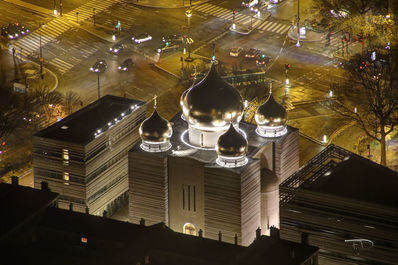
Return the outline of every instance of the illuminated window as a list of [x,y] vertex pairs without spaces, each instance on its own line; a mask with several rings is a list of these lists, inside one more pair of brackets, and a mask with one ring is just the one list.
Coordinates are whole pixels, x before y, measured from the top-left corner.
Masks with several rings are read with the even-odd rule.
[[81,237],[81,242],[86,244],[88,241],[86,237]]
[[[68,172],[64,172],[63,176],[63,180],[65,181],[69,181],[69,173]],[[65,185],[69,185],[69,183],[68,182],[64,182]]]
[[63,165],[69,165],[69,150],[66,149],[62,149],[62,155]]
[[196,235],[196,229],[194,225],[190,223],[186,223],[185,225],[184,223],[183,229],[183,233],[186,234],[192,235]]

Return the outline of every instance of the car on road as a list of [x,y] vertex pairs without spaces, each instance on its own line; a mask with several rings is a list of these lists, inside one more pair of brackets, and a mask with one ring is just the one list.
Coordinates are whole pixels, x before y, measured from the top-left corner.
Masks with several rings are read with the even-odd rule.
[[94,72],[101,73],[105,71],[107,67],[107,64],[105,60],[100,60],[96,62],[90,69],[90,71]]
[[245,58],[253,58],[253,59],[261,53],[261,51],[257,49],[253,48],[250,48],[245,54]]
[[174,34],[175,35],[170,35],[162,37],[162,42],[166,43],[167,42],[183,42],[183,38],[184,39],[182,35]]
[[136,42],[136,43],[140,43],[145,42],[151,40],[152,40],[152,36],[147,33],[143,33],[141,34],[136,37],[132,37],[132,40]]
[[263,66],[267,66],[265,65],[269,64],[271,58],[265,54],[263,53],[258,55],[257,54],[256,61],[256,65],[261,67]]
[[133,64],[133,60],[130,58],[125,59],[118,67],[118,70],[123,71],[128,71],[128,70]]
[[24,26],[17,22],[17,23],[8,24],[7,26],[1,28],[1,35],[9,39],[15,39],[21,36],[26,35],[30,33],[30,30],[28,29]]
[[114,54],[118,54],[121,50],[123,50],[124,47],[123,44],[118,43],[114,45],[109,49],[110,52]]
[[250,8],[258,4],[260,2],[257,0],[251,0],[247,2],[244,2],[243,0],[242,5],[244,6]]
[[162,43],[157,49],[157,52],[160,53],[168,51],[172,51],[177,50],[180,48],[180,43],[170,42],[164,42],[166,43]]
[[233,47],[232,49],[231,47],[229,54],[231,55],[229,56],[235,57],[239,57],[242,52],[243,52],[243,48],[239,47]]

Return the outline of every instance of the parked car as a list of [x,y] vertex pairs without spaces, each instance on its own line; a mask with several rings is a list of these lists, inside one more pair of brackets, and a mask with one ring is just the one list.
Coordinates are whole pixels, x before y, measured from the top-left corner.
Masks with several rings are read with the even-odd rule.
[[248,58],[254,58],[261,53],[261,51],[257,49],[253,48],[251,48],[245,53],[245,57]]
[[116,54],[120,52],[124,48],[123,44],[118,43],[114,45],[108,50],[112,53],[115,54]]
[[264,66],[268,64],[269,64],[271,58],[265,54],[259,54],[256,58],[256,65],[259,66]]
[[241,56],[239,55],[243,52],[243,48],[239,47],[234,47],[230,49],[230,56],[235,57]]
[[164,43],[163,43],[158,47],[157,52],[160,53],[168,51],[171,51],[176,50],[180,48],[180,43],[170,42],[166,42]]
[[182,35],[174,34],[175,35],[170,35],[162,37],[162,40],[164,43],[169,42],[183,42],[183,37]]
[[118,67],[118,70],[123,71],[128,71],[128,70],[133,64],[133,60],[130,58],[125,59]]
[[107,67],[107,62],[106,64],[105,60],[100,60],[96,62],[93,66],[93,67],[90,68],[90,71],[94,72],[101,73],[105,71]]
[[151,40],[152,40],[152,36],[147,33],[143,33],[141,34],[136,37],[132,37],[132,40],[136,42],[136,43],[140,43],[145,42]]

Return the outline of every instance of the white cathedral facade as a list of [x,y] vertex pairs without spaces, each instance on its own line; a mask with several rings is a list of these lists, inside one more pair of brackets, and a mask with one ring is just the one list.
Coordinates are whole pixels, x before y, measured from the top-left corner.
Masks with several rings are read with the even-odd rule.
[[155,105],[152,115],[141,124],[140,133],[142,141],[136,144],[129,152],[129,218],[131,222],[137,223],[144,218],[147,225],[163,222],[175,231],[196,235],[200,233],[205,237],[231,242],[248,245],[254,240],[256,228],[260,227],[263,234],[268,234],[271,226],[279,227],[279,183],[299,169],[298,130],[286,125],[287,117],[286,111],[273,97],[271,91],[268,98],[257,110],[255,117],[257,126],[241,121],[244,113],[244,105],[239,91],[221,79],[214,62],[204,79],[183,93],[181,100],[182,113],[177,114],[170,122],[159,116]]

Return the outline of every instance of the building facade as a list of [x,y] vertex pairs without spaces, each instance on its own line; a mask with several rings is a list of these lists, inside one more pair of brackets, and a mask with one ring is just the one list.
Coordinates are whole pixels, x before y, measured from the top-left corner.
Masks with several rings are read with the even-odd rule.
[[298,242],[304,239],[312,245],[320,246],[319,263],[322,265],[359,264],[363,265],[368,264],[388,265],[397,264],[398,260],[398,200],[396,195],[398,187],[398,173],[339,147],[330,145],[284,182],[280,186],[280,225],[282,238]]
[[146,109],[145,102],[107,95],[58,122],[34,135],[33,140],[33,156],[34,186],[39,188],[42,181],[46,181],[51,190],[60,194],[59,203],[59,208],[68,208],[72,207],[76,210],[81,212],[88,211],[93,214],[101,214],[105,211],[111,214],[119,205],[128,200],[127,157],[128,150],[136,143],[139,138],[138,129],[141,122],[145,119]]
[[262,228],[263,234],[268,234],[271,226],[279,227],[278,184],[299,168],[298,143],[299,134],[297,129],[286,126],[286,112],[281,105],[274,100],[272,94],[258,110],[256,114],[257,126],[241,121],[244,111],[242,98],[236,89],[223,81],[212,63],[210,71],[202,81],[183,93],[181,100],[182,113],[177,114],[170,122],[165,121],[157,112],[156,107],[152,115],[142,123],[140,131],[142,142],[137,143],[129,152],[129,220],[137,224],[143,217],[148,224],[163,222],[175,231],[215,239],[221,237],[227,242],[237,242],[243,245],[248,245],[254,240],[256,228]]

